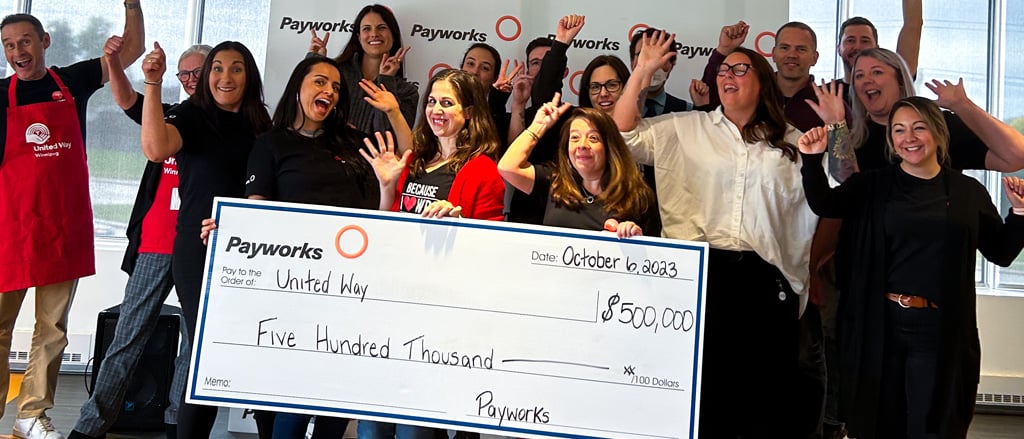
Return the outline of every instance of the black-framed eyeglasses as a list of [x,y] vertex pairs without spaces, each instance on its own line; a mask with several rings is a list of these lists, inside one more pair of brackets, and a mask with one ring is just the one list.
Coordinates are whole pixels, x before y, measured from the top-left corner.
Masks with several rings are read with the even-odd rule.
[[602,83],[592,82],[589,86],[589,94],[600,94],[602,87],[610,93],[614,93],[619,91],[622,87],[623,83],[621,81],[613,79]]
[[199,79],[202,67],[197,68],[192,70],[185,70],[179,71],[176,75],[179,81],[183,82],[188,81],[190,77],[195,79]]
[[718,72],[718,76],[724,76],[731,70],[734,76],[740,77],[746,75],[752,67],[752,65],[748,63],[739,63],[732,65],[722,63],[719,67]]

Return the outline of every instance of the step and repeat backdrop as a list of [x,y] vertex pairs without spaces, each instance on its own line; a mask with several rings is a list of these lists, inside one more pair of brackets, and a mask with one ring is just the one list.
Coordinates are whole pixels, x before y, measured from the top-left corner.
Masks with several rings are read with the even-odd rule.
[[[525,61],[525,47],[536,37],[553,36],[559,19],[566,14],[586,15],[586,23],[569,50],[569,75],[566,82],[565,100],[576,103],[579,89],[579,77],[587,63],[597,55],[616,54],[629,66],[629,38],[638,29],[653,27],[676,33],[678,61],[667,82],[668,92],[689,101],[689,79],[700,77],[707,59],[716,46],[721,27],[744,19],[751,27],[745,45],[769,57],[774,41],[774,31],[789,19],[788,1],[725,0],[718,2],[686,0],[622,1],[596,0],[544,1],[500,0],[450,1],[395,0],[384,4],[393,10],[399,23],[402,44],[412,48],[405,60],[405,75],[409,81],[420,84],[421,95],[432,73],[444,68],[460,66],[463,55],[470,45],[480,42],[494,46],[504,58]],[[358,24],[353,20],[365,4],[354,2],[331,2],[320,0],[275,0],[271,4],[265,77],[267,101],[274,106],[294,65],[306,55],[313,29],[320,35],[331,32],[327,50],[329,56],[338,56]]]

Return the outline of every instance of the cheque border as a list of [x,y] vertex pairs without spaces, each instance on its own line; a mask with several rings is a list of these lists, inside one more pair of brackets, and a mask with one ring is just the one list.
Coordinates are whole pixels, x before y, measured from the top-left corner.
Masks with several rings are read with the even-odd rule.
[[[701,268],[698,272],[696,321],[702,321],[707,246],[695,245],[683,242],[655,242],[641,238],[620,239],[613,235],[599,236],[577,233],[574,229],[554,230],[542,230],[529,225],[520,225],[505,222],[464,219],[432,219],[411,215],[400,215],[384,214],[378,211],[326,208],[319,206],[219,198],[214,201],[214,219],[219,222],[224,207],[256,210],[293,212],[323,215],[451,226],[459,228],[481,229],[622,243],[636,245],[663,247],[697,251]],[[598,438],[604,436],[588,436],[500,425],[456,421],[427,417],[289,403],[277,403],[250,399],[219,397],[196,395],[199,380],[194,378],[202,351],[206,313],[216,253],[218,234],[215,229],[210,239],[206,264],[206,283],[201,294],[202,313],[198,317],[193,357],[190,366],[190,383],[188,394],[190,400],[231,405],[240,407],[257,406],[298,409],[343,415],[359,415],[398,420],[404,420],[446,425],[455,428],[465,427],[519,434],[528,434],[568,438]],[[700,371],[699,363],[702,344],[701,326],[697,324],[693,356],[693,373],[690,384],[690,389],[697,389]],[[695,437],[699,403],[697,398],[698,392],[693,391],[690,397],[690,413],[689,438]],[[594,430],[611,434],[622,432]],[[631,435],[642,435],[630,432]],[[664,436],[648,436],[660,438]],[[579,429],[583,427],[569,427]]]

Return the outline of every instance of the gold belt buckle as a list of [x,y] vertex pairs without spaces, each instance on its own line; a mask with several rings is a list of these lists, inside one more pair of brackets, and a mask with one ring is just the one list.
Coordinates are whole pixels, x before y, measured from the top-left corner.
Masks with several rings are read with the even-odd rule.
[[905,309],[909,309],[910,308],[909,304],[910,304],[911,297],[901,294],[898,297],[898,303],[901,307]]

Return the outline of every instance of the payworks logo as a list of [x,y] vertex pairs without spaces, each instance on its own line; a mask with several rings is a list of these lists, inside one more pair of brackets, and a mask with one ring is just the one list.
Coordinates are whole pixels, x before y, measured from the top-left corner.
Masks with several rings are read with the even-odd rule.
[[411,31],[410,36],[417,36],[427,39],[427,41],[434,41],[438,39],[445,40],[480,42],[486,42],[488,36],[486,33],[478,31],[474,28],[467,30],[460,30],[441,28],[432,28],[419,23],[414,23]]
[[311,30],[319,32],[354,32],[356,26],[346,20],[338,22],[334,21],[312,20],[303,20],[294,18],[290,16],[283,16],[279,28],[280,30],[289,29],[294,31],[299,34],[306,33]]

